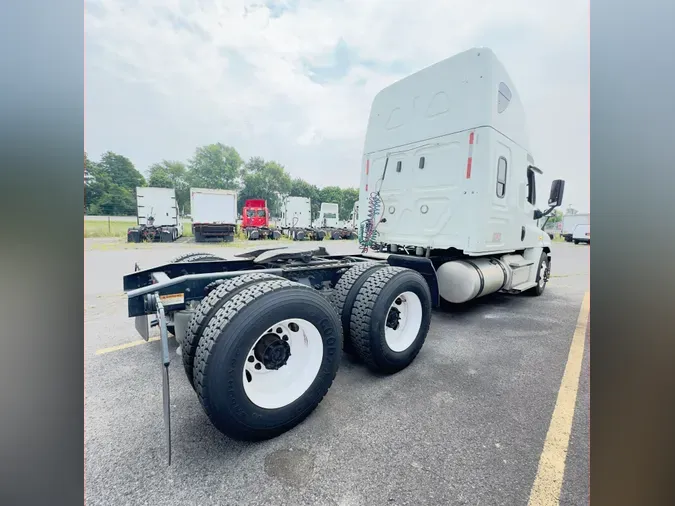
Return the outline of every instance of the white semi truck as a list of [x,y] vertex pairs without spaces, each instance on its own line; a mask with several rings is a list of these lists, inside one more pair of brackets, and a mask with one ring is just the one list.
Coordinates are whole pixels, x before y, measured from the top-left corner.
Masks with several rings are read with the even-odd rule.
[[137,226],[129,228],[127,232],[127,242],[172,242],[183,235],[183,224],[180,218],[176,197],[175,190],[171,188],[149,187],[136,187],[137,209]]
[[[338,369],[343,348],[380,374],[394,374],[411,365],[424,343],[431,323],[431,310],[442,302],[461,303],[496,292],[543,294],[549,277],[552,255],[550,238],[535,223],[563,202],[564,181],[554,181],[543,211],[535,188],[540,171],[530,151],[523,106],[509,75],[489,48],[473,48],[420,71],[380,91],[373,101],[363,151],[359,207],[361,254],[329,255],[323,247],[266,249],[240,254],[238,260],[184,260],[137,271],[124,277],[129,317],[135,318],[138,332],[148,340],[148,316],[155,315],[159,326],[163,365],[166,438],[170,444],[167,319],[171,318],[181,348],[183,369],[209,419],[221,432],[235,439],[258,440],[273,438],[296,426],[315,409],[330,387]],[[387,255],[370,255],[368,250],[375,246]]]
[[196,242],[217,241],[232,242],[236,233],[238,212],[237,207],[237,192],[232,190],[191,188],[190,192],[191,200],[192,231]]
[[350,239],[353,237],[353,233],[352,229],[345,226],[339,219],[339,204],[335,203],[321,203],[319,215],[314,223],[314,227],[323,230],[326,236],[328,236],[331,240]]
[[573,242],[573,235],[575,228],[579,225],[590,225],[590,213],[579,213],[575,214],[568,214],[563,216],[562,235],[566,242]]
[[291,238],[295,241],[308,240],[323,240],[325,236],[325,232],[312,226],[311,213],[311,198],[292,196],[284,196],[282,200],[281,226],[283,234]]

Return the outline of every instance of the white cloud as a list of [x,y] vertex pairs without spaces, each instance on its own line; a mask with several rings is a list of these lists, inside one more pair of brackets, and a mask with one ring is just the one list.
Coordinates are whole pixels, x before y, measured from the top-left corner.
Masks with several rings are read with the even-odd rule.
[[[220,141],[234,145],[245,157],[259,155],[280,161],[292,174],[318,184],[357,185],[361,152],[370,103],[377,91],[411,71],[415,71],[469,47],[485,45],[492,48],[507,67],[526,106],[535,158],[550,178],[560,175],[568,180],[566,201],[588,208],[588,2],[579,0],[490,0],[469,2],[449,0],[296,0],[283,1],[213,0],[87,0],[85,23],[87,50],[87,148],[94,157],[109,149],[128,155],[141,170],[161,158],[188,159],[197,145]],[[373,64],[352,66],[343,77],[320,84],[311,79],[308,66],[323,67],[333,64],[333,50],[342,39],[354,57]],[[281,5],[287,7],[281,16],[275,17]]]

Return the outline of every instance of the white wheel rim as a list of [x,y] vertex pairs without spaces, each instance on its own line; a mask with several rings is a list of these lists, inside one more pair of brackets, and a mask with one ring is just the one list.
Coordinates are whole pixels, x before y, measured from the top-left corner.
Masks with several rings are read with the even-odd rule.
[[546,260],[543,260],[540,266],[540,273],[539,286],[542,287],[544,286],[546,282],[545,277],[545,272],[547,267],[547,263]]
[[[422,304],[419,297],[413,292],[408,291],[398,295],[391,305],[387,314],[387,319],[385,322],[385,340],[388,347],[395,352],[402,352],[409,348],[415,340],[419,332],[422,322],[423,315]],[[397,310],[398,322],[394,315]],[[393,323],[396,329],[389,325]]]
[[[319,372],[323,357],[323,342],[320,332],[313,324],[306,320],[294,318],[285,320],[275,324],[259,337],[248,352],[242,374],[244,390],[250,401],[261,408],[276,409],[289,405],[303,395],[313,383]],[[289,344],[290,353],[284,365],[276,369],[268,369],[264,364],[264,358],[259,355],[263,347],[261,342],[266,335],[275,335],[278,341],[283,341]],[[270,341],[274,338],[270,337],[265,339]],[[259,346],[257,355],[256,346]],[[288,339],[284,340],[285,335]]]

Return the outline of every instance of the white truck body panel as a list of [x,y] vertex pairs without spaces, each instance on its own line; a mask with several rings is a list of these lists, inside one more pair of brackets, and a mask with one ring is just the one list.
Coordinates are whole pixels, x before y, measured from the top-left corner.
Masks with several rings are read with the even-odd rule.
[[193,224],[229,224],[236,225],[237,221],[237,191],[231,190],[192,188],[190,193],[191,197],[191,215]]
[[336,203],[321,203],[319,216],[316,222],[316,226],[319,228],[338,228],[339,224],[339,205]]
[[528,200],[528,177],[533,178],[536,186],[536,174],[527,168],[535,162],[528,150],[529,143],[523,105],[505,69],[490,49],[476,48],[461,53],[411,75],[382,90],[373,101],[366,135],[362,165],[359,205],[361,212],[360,221],[368,219],[369,197],[378,190],[382,201],[380,212],[374,220],[382,243],[438,249],[455,248],[471,256],[488,255],[550,245],[550,238],[538,228],[533,216],[537,202],[536,193]]
[[575,229],[579,225],[590,224],[590,213],[581,213],[579,214],[568,214],[563,217],[562,234],[573,234]]
[[[178,236],[182,235],[182,222],[180,218],[176,199],[175,190],[171,188],[147,187],[136,187],[137,203],[137,217],[139,225],[160,227],[165,226],[172,226],[177,228],[179,232]],[[151,223],[147,222],[149,217],[155,218]]]
[[311,199],[303,197],[287,196],[282,201],[282,210],[281,223],[282,228],[309,228],[311,224]]

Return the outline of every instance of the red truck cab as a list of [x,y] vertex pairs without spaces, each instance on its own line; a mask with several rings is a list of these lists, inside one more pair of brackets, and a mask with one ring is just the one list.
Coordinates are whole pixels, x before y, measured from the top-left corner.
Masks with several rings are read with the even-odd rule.
[[265,228],[269,227],[269,212],[267,207],[266,200],[260,199],[247,199],[245,202],[242,212],[242,228]]

